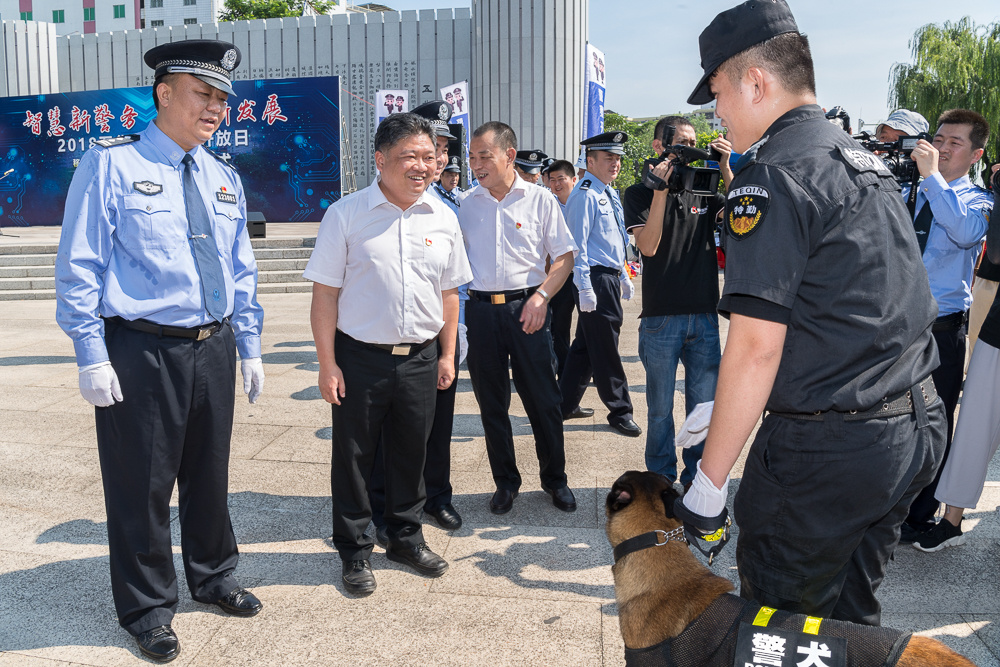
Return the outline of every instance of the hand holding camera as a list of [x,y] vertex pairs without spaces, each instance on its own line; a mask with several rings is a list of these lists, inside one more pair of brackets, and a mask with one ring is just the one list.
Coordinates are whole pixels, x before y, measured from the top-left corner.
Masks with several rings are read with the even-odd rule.
[[924,139],[918,139],[915,146],[912,151],[911,157],[916,164],[922,178],[926,178],[933,174],[938,172],[938,164],[939,152],[931,143]]

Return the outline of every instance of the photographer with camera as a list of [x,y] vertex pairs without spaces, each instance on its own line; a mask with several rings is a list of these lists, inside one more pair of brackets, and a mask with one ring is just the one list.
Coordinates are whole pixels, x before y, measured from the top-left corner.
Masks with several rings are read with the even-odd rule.
[[[945,111],[938,119],[938,128],[931,143],[919,139],[911,155],[922,177],[916,197],[914,227],[938,310],[933,330],[941,362],[931,376],[944,403],[948,422],[945,456],[947,460],[965,365],[967,316],[972,300],[971,285],[975,266],[988,225],[986,214],[992,206],[992,197],[984,190],[971,183],[968,172],[982,157],[989,134],[988,122],[980,114],[963,108]],[[918,542],[924,547],[933,546],[933,542],[950,539],[959,527],[940,525],[935,528],[934,517],[939,505],[935,497],[939,476],[916,497],[902,528],[901,543]]]
[[[642,306],[639,330],[639,355],[647,376],[647,435],[644,458],[648,470],[662,474],[674,483],[678,477],[673,414],[675,384],[678,360],[685,366],[685,412],[689,415],[696,405],[713,400],[721,355],[717,309],[719,299],[718,268],[715,246],[715,222],[726,201],[720,192],[706,197],[682,190],[652,189],[643,181],[628,187],[623,196],[625,224],[642,256]],[[676,156],[670,149],[674,145],[695,148],[697,132],[686,118],[670,115],[657,121],[651,147],[662,160],[649,171],[665,185],[672,180]],[[686,488],[692,483],[704,444],[683,450],[684,469],[679,479]],[[727,187],[733,175],[728,163],[731,145],[722,137],[711,144],[721,154],[720,167]]]
[[905,109],[898,109],[891,113],[887,119],[876,127],[875,135],[878,142],[894,142],[903,136],[914,136],[929,132],[929,123],[921,114]]

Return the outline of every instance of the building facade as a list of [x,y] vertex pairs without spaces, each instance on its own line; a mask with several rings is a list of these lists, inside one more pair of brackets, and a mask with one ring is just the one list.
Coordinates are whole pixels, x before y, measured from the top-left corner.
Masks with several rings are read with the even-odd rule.
[[[0,0],[0,21],[30,21],[54,24],[57,36],[76,34],[91,34],[141,28],[141,0]],[[160,0],[164,2],[184,2],[188,0]],[[201,0],[207,2],[214,0]]]

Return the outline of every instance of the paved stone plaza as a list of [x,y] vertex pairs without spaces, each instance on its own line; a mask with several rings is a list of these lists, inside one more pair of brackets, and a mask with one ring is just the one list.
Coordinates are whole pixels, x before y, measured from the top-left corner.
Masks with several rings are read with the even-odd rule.
[[[379,588],[370,598],[352,599],[340,584],[340,560],[330,544],[330,410],[316,387],[317,364],[309,326],[309,293],[261,295],[266,317],[262,347],[267,380],[260,403],[250,406],[239,388],[231,461],[230,506],[242,555],[236,575],[266,604],[263,613],[251,619],[232,618],[209,606],[191,601],[183,581],[178,532],[174,534],[175,562],[181,577],[181,601],[174,624],[183,648],[175,665],[623,665],[623,646],[617,622],[609,547],[603,532],[603,500],[612,482],[625,470],[643,468],[643,439],[628,439],[611,430],[595,390],[589,389],[583,404],[596,410],[595,418],[566,423],[568,479],[580,506],[572,515],[557,511],[539,487],[531,432],[516,396],[511,409],[524,485],[511,513],[499,518],[489,513],[486,502],[494,491],[480,422],[467,371],[461,369],[453,441],[454,503],[466,521],[453,535],[429,525],[424,529],[429,545],[451,563],[443,579],[424,579],[390,561],[377,546],[372,561]],[[111,599],[102,490],[96,448],[93,409],[79,396],[72,344],[54,322],[55,301],[0,301],[0,526],[0,665],[130,665],[144,662],[130,637],[117,624]],[[1000,503],[1000,465],[994,461],[980,506],[966,515],[967,545],[929,555],[901,546],[881,588],[885,624],[937,637],[983,666],[1000,666],[1000,530],[995,509]],[[639,423],[645,428],[645,377],[636,355],[638,302],[628,303],[621,347]],[[734,580],[735,540],[713,568]],[[731,499],[743,467],[739,462],[730,491]],[[681,394],[674,408],[678,418],[684,413]]]

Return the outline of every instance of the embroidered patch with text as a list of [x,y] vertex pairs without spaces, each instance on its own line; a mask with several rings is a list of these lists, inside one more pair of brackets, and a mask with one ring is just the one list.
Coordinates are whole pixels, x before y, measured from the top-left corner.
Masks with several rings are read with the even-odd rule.
[[729,234],[738,239],[745,238],[758,229],[768,208],[770,196],[768,191],[764,187],[751,185],[734,189],[728,193],[726,218]]

